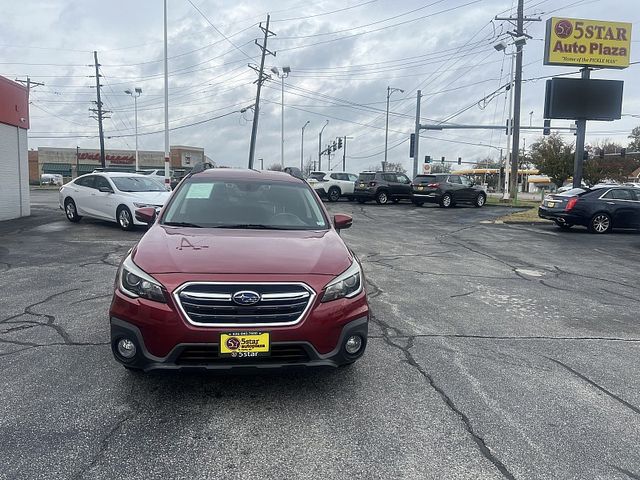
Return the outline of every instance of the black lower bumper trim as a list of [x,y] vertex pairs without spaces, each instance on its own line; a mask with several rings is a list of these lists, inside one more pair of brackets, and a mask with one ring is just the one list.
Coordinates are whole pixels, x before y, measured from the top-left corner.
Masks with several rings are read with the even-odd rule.
[[[271,355],[267,357],[241,358],[219,357],[219,345],[209,343],[177,344],[166,357],[156,357],[147,351],[142,334],[136,326],[117,318],[111,317],[111,345],[115,359],[129,368],[144,370],[144,371],[189,369],[222,371],[251,370],[273,370],[285,368],[324,367],[337,367],[352,363],[362,356],[366,348],[368,329],[368,319],[365,317],[354,320],[345,325],[334,350],[324,355],[317,352],[311,343],[302,341],[296,342],[274,342],[271,346]],[[137,352],[133,359],[127,361],[117,353],[116,344],[123,337],[129,338],[136,343]],[[350,355],[344,349],[345,340],[352,335],[360,335],[363,339],[363,346],[357,355]]]

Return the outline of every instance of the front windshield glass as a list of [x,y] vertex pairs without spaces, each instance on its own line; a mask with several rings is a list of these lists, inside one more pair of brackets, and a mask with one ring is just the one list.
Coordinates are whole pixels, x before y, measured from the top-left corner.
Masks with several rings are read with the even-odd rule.
[[227,181],[208,179],[200,179],[187,182],[179,189],[161,221],[165,225],[217,228],[316,230],[328,229],[328,223],[312,191],[306,185],[275,182],[271,183],[248,182],[239,180]]
[[111,177],[112,182],[114,183],[117,189],[123,192],[154,192],[167,191],[161,184],[154,180],[143,177],[135,177]]

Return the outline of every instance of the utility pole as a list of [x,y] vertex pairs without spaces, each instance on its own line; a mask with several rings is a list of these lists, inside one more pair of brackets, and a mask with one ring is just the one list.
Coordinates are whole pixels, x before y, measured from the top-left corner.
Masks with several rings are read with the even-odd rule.
[[322,134],[329,122],[327,119],[324,125],[319,133],[318,152],[318,170],[322,170],[322,152],[323,154],[322,147]]
[[342,170],[344,172],[346,172],[346,158],[347,140],[348,136],[344,136],[343,145],[343,151]]
[[164,36],[163,40],[164,44],[164,48],[163,52],[164,56],[163,60],[164,76],[164,176],[165,188],[170,189],[171,178],[170,167],[170,151],[169,128],[168,84],[168,42],[167,38],[168,34],[167,17],[167,0],[164,0]]
[[267,15],[266,24],[264,28],[260,22],[260,28],[264,33],[263,45],[260,45],[256,39],[255,44],[262,50],[261,61],[259,69],[252,65],[248,65],[258,73],[258,79],[253,83],[257,83],[257,88],[256,99],[254,107],[254,115],[251,135],[248,168],[252,169],[253,167],[257,134],[259,115],[259,103],[262,84],[271,76],[264,74],[264,66],[266,54],[276,56],[276,52],[272,52],[267,49],[268,36],[273,36],[276,34],[269,30],[270,15]]
[[404,90],[387,86],[386,110],[385,138],[384,163],[383,161],[382,168],[383,172],[386,171],[387,160],[388,154],[388,136],[389,114],[389,109],[390,97],[394,92],[398,91],[404,94]]
[[102,168],[106,167],[104,142],[103,119],[103,113],[101,98],[101,89],[99,68],[100,64],[98,62],[97,51],[94,51],[95,74],[96,82],[96,92],[97,94],[96,109],[91,109],[89,110],[97,114],[97,117],[99,129],[100,157],[100,163]]
[[45,84],[44,83],[36,82],[32,81],[28,75],[25,80],[17,79],[15,79],[15,81],[23,84],[27,87],[28,99],[29,102],[29,98],[30,90],[35,87],[40,86],[44,86]]
[[421,128],[420,122],[420,118],[421,96],[422,98],[421,90],[418,90],[417,93],[416,118],[415,125],[414,153],[413,160],[413,177],[416,177],[418,173],[419,143],[419,136]]
[[[522,87],[522,83],[523,47],[526,42],[526,38],[532,38],[524,33],[524,22],[541,21],[541,18],[524,17],[524,0],[518,0],[517,14],[517,18],[503,18],[497,17],[494,19],[508,21],[512,23],[515,21],[516,30],[513,32],[508,32],[516,41],[516,58],[514,92],[513,131],[511,154],[511,177],[510,181],[511,187],[511,193],[514,197],[517,195],[518,179],[520,132],[521,99]],[[520,39],[524,41],[517,41]]]
[[306,121],[301,130],[301,143],[300,170],[304,172],[304,160],[303,162],[304,154],[304,133],[305,129],[310,123],[310,121]]

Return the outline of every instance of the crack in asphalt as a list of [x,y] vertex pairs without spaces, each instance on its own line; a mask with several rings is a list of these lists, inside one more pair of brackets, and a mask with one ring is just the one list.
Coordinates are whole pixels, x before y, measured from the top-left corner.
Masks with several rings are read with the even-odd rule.
[[636,480],[640,480],[640,475],[634,473],[630,471],[620,467],[613,465],[608,465],[611,467],[620,473],[621,473],[627,476],[632,479]]
[[549,357],[544,357],[560,366],[572,374],[576,376],[610,397],[623,405],[637,414],[640,414],[640,408],[636,407],[637,406],[631,404],[617,395],[598,384],[579,372],[562,362],[553,358]]
[[463,293],[461,294],[451,295],[450,298],[457,298],[471,295],[479,291],[477,290],[471,290],[473,291]]
[[586,275],[568,271],[564,270],[559,267],[554,265],[555,270],[561,274],[575,276],[603,282],[610,283],[626,287],[634,290],[637,287],[626,283],[613,280],[590,275]]
[[123,250],[123,246],[116,246],[115,248],[107,252],[103,253],[97,261],[87,262],[88,263],[79,264],[79,267],[84,267],[92,265],[105,265],[113,267],[118,267],[120,263],[119,259],[117,263],[112,263],[108,261],[109,257],[118,253]]
[[383,335],[382,339],[390,346],[403,352],[405,358],[405,362],[412,367],[424,377],[432,389],[437,392],[447,407],[455,414],[459,417],[463,424],[465,429],[475,442],[481,454],[495,466],[506,479],[515,479],[504,464],[498,459],[487,445],[484,439],[475,429],[470,419],[455,403],[439,384],[437,384],[433,378],[415,359],[410,351],[413,346],[414,336],[405,337],[407,341],[405,346],[393,341],[393,337],[387,334],[388,330],[397,331],[397,330],[371,314],[371,320],[379,325],[383,331]]
[[[380,326],[383,334],[381,338],[388,345],[403,352],[405,358],[405,362],[412,367],[423,376],[430,386],[441,398],[450,411],[459,417],[463,424],[465,429],[475,442],[481,454],[495,466],[505,478],[510,479],[515,478],[506,467],[493,453],[486,443],[484,439],[474,428],[469,417],[459,408],[441,386],[437,384],[433,378],[415,359],[410,350],[414,345],[414,336],[410,336],[406,337],[406,345],[402,345],[393,341],[394,338],[400,338],[400,331],[378,318],[374,314],[370,314],[371,321]],[[368,280],[368,283],[374,290],[370,297],[374,298],[384,293],[381,289]],[[395,332],[395,337],[388,333]]]

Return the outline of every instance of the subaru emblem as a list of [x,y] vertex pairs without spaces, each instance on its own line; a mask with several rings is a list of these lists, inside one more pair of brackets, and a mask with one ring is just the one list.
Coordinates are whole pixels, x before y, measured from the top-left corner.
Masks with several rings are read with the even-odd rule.
[[260,295],[253,291],[240,291],[235,293],[232,297],[233,301],[238,304],[247,306],[248,305],[252,305],[260,301]]

